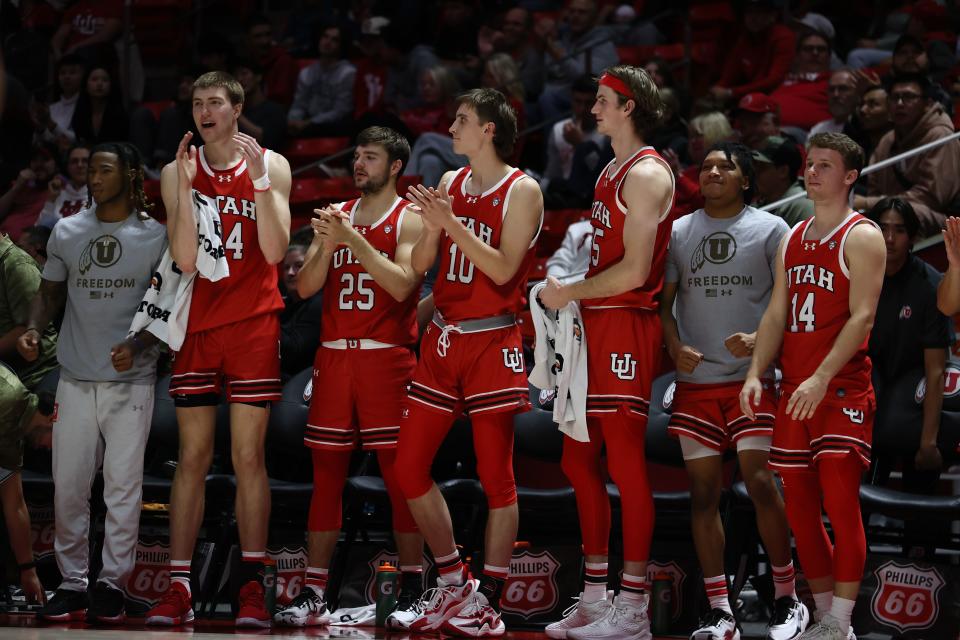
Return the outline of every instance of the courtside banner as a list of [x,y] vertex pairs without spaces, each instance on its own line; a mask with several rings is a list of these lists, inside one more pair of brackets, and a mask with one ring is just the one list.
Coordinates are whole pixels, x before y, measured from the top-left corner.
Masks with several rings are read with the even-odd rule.
[[275,561],[277,570],[276,581],[276,602],[279,607],[284,607],[290,604],[302,590],[308,561],[307,550],[305,544],[289,544],[282,546],[268,546],[267,551],[268,557]]
[[960,631],[960,567],[899,558],[872,556],[868,558],[854,615],[853,627],[857,635],[876,634],[883,637],[894,637],[908,640],[955,639]]

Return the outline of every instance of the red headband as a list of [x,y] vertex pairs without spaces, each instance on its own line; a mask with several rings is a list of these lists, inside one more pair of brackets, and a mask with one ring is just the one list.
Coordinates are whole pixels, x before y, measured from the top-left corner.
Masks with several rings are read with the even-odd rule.
[[635,100],[635,96],[626,83],[620,79],[608,73],[604,73],[599,80],[599,85],[607,86],[617,93],[629,99]]

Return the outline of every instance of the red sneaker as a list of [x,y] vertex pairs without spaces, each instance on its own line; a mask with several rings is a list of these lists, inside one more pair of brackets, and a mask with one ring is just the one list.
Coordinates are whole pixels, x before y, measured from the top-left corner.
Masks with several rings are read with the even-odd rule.
[[175,626],[194,622],[194,612],[192,608],[191,596],[183,585],[177,582],[173,582],[161,598],[160,602],[147,613],[146,620],[146,625]]
[[243,627],[270,628],[272,616],[266,610],[264,599],[264,589],[258,580],[252,580],[241,587],[238,598],[239,609],[234,626]]

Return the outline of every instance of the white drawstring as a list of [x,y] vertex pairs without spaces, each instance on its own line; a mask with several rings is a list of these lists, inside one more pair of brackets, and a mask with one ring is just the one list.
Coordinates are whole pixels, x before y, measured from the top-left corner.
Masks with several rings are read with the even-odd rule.
[[449,334],[453,332],[462,334],[463,332],[459,326],[454,324],[447,324],[443,327],[439,337],[436,349],[439,356],[441,357],[445,357],[450,344]]

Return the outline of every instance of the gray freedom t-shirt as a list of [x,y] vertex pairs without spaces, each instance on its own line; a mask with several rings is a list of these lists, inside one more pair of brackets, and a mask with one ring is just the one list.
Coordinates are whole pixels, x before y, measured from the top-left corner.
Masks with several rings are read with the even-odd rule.
[[677,220],[673,225],[664,281],[677,283],[676,314],[681,342],[699,350],[705,357],[691,375],[677,373],[680,381],[700,383],[717,383],[744,380],[751,358],[736,358],[723,346],[726,337],[739,332],[750,333],[756,330],[769,301],[773,285],[777,247],[789,228],[778,216],[748,206],[736,216],[725,219],[711,218],[701,209]]
[[133,317],[145,293],[166,246],[165,227],[151,218],[142,219],[135,215],[121,222],[105,223],[96,219],[95,206],[61,220],[55,225],[47,247],[48,258],[43,271],[43,279],[67,283],[68,294],[65,315],[57,347],[57,356],[64,373],[77,380],[100,382],[108,381],[149,382],[154,381],[158,349],[153,347],[138,354],[131,369],[122,373],[116,372],[111,363],[110,348],[125,339]]

